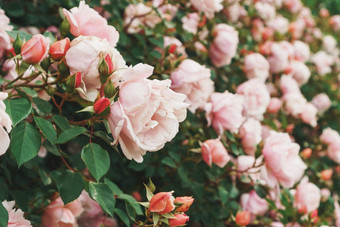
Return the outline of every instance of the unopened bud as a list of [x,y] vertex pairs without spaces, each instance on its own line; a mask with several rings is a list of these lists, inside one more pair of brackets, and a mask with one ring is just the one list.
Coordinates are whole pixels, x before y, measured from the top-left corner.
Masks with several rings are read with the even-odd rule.
[[51,63],[50,58],[47,58],[43,60],[40,64],[42,68],[46,71],[48,71],[48,69]]
[[65,18],[61,24],[59,30],[62,36],[66,36],[68,33],[70,29],[70,25],[67,19]]
[[49,86],[49,87],[46,88],[46,91],[49,96],[53,96],[55,92],[55,88]]
[[175,53],[177,46],[176,44],[171,44],[169,48],[169,51],[167,51],[171,54]]
[[310,148],[306,148],[304,149],[303,149],[301,154],[302,154],[303,157],[307,159],[308,158],[310,157],[312,153],[312,149]]
[[114,96],[116,91],[114,84],[110,81],[109,81],[105,87],[104,90],[105,97],[110,98]]
[[113,70],[113,64],[111,56],[108,53],[101,61],[98,68],[100,76],[100,80],[102,84],[105,84],[109,76],[112,74]]
[[71,75],[67,78],[66,84],[69,89],[69,91],[73,91],[73,89],[79,87],[81,84],[81,74],[82,73],[78,72],[76,73],[75,73]]
[[106,110],[110,105],[110,100],[107,98],[103,97],[99,99],[94,103],[94,109],[95,113],[100,114]]
[[15,54],[20,54],[21,52],[21,48],[23,44],[23,43],[20,37],[17,35],[17,37],[13,44],[13,46]]
[[59,71],[61,77],[64,78],[70,74],[69,69],[69,68],[65,62],[64,61],[63,59],[58,65],[57,67]]
[[323,170],[321,173],[321,178],[325,181],[330,180],[332,178],[333,170],[331,169],[326,169],[328,170]]
[[249,224],[250,222],[250,212],[246,211],[240,211],[242,212],[238,212],[236,216],[236,223],[239,225],[245,226]]
[[65,38],[63,39],[58,41],[54,43],[50,46],[49,53],[52,59],[57,60],[61,60],[65,55],[67,51],[70,47],[70,42],[69,38]]

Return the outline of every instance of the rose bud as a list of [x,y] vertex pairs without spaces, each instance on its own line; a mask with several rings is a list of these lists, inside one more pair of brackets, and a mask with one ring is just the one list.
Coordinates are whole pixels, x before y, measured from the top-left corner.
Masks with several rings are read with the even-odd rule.
[[104,90],[105,97],[110,98],[114,96],[116,92],[116,90],[113,82],[111,81],[109,81],[105,87]]
[[67,51],[70,47],[70,42],[69,38],[65,38],[63,39],[58,41],[54,43],[50,46],[49,53],[52,59],[57,60],[61,60],[65,55]]
[[101,83],[104,84],[106,83],[108,77],[112,74],[113,70],[113,64],[111,56],[108,53],[101,61],[99,65],[99,69]]
[[239,226],[240,225],[244,226],[249,224],[250,222],[250,212],[246,211],[240,211],[242,212],[238,212],[236,216],[236,222]]
[[81,84],[81,72],[76,72],[78,73],[75,73],[69,76],[66,82],[67,87],[71,89],[72,91],[74,88],[78,88]]
[[175,53],[177,46],[176,44],[171,44],[169,48],[168,52],[171,54]]
[[310,157],[312,153],[312,149],[310,148],[306,148],[302,150],[302,156],[307,159],[308,158]]
[[103,98],[98,99],[94,104],[94,109],[95,113],[99,114],[103,112],[108,106],[109,108],[110,102],[111,101],[107,98],[101,97]]
[[15,54],[20,54],[21,52],[21,50],[23,43],[20,37],[18,35],[17,37],[13,44],[13,47]]
[[175,210],[178,212],[186,212],[192,204],[194,200],[193,198],[188,196],[183,196],[185,197],[175,197],[177,198],[173,201],[176,203],[176,202],[178,203],[182,203],[182,205]]
[[140,193],[138,191],[134,191],[132,194],[132,195],[138,202],[142,201],[142,197]]
[[21,55],[24,61],[31,64],[37,64],[41,62],[47,55],[50,41],[49,38],[45,37],[40,34],[36,34],[38,35],[35,35],[28,41],[24,44],[23,45],[21,49]]
[[161,192],[156,194],[151,198],[150,202],[149,211],[158,213],[159,214],[163,214],[168,213],[175,209],[174,202],[174,198],[172,195],[173,192]]
[[201,147],[201,151],[203,160],[210,166],[211,166],[213,162],[215,164],[221,168],[223,168],[230,160],[229,154],[228,153],[224,146],[219,139],[211,139],[204,142]]
[[333,171],[332,169],[329,169],[321,171],[321,178],[325,181],[330,180],[332,177]]
[[189,216],[188,216],[184,214],[175,214],[175,218],[169,219],[169,226],[181,226],[185,225],[186,222],[189,221]]
[[67,65],[64,59],[61,61],[60,62],[57,67],[59,71],[60,76],[63,78],[69,75],[70,73],[69,67]]

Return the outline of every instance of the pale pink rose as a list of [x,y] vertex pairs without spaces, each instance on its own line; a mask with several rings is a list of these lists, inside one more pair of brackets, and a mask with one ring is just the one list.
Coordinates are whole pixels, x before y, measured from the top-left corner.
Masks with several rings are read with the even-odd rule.
[[305,43],[299,40],[297,40],[293,42],[293,44],[295,52],[295,59],[301,61],[305,62],[309,60],[310,56],[310,50],[309,46]]
[[304,33],[305,27],[306,29],[306,24],[304,20],[300,18],[299,18],[295,21],[290,23],[289,27],[289,31],[292,35],[294,39],[298,39],[302,38],[302,37]]
[[270,102],[267,108],[267,112],[272,113],[273,113],[273,114],[278,112],[280,109],[282,105],[282,103],[281,99],[274,97],[270,99]]
[[15,201],[6,201],[6,200],[2,202],[2,204],[7,211],[8,213],[8,222],[7,227],[32,227],[30,221],[26,220],[24,217],[24,212],[20,209],[14,209]]
[[[174,37],[165,36],[164,39],[164,49],[158,48],[155,49],[161,53],[168,47],[174,46],[175,48],[174,52],[172,53],[178,56],[180,55],[185,58],[187,57],[187,56],[184,45],[183,45],[181,41]],[[178,59],[176,58],[175,58],[176,60]]]
[[329,189],[327,188],[323,188],[320,190],[321,196],[321,201],[325,202],[326,201],[328,200],[331,195],[331,193]]
[[289,56],[290,54],[288,49],[279,43],[273,43],[271,46],[271,54],[268,59],[268,60],[270,64],[270,71],[273,73],[278,73],[284,71],[289,65]]
[[262,33],[265,28],[264,22],[261,19],[257,18],[252,21],[252,25],[251,32],[254,40],[257,41],[261,41],[262,39]]
[[314,64],[316,65],[317,71],[318,74],[323,75],[330,73],[332,71],[331,66],[333,65],[334,61],[334,59],[324,51],[319,51],[313,55],[311,59]]
[[211,124],[217,133],[222,134],[224,130],[228,130],[232,132],[238,132],[239,128],[243,122],[243,118],[242,114],[243,108],[243,100],[241,96],[233,94],[226,91],[223,93],[218,93],[216,92],[212,94],[210,98],[210,102],[205,106],[206,112],[206,116],[209,127]]
[[235,28],[226,24],[219,24],[215,26],[213,30],[213,34],[215,37],[210,47],[210,48],[209,52],[212,63],[217,67],[225,66],[226,65],[230,64],[231,60],[236,54],[237,47],[239,42],[238,33],[235,29]]
[[337,43],[336,39],[332,36],[331,35],[327,35],[323,37],[322,44],[324,50],[332,55],[333,55],[334,52],[337,48]]
[[99,15],[98,12],[86,5],[85,1],[81,1],[78,7],[74,7],[69,11],[63,8],[63,14],[67,19],[70,25],[70,30],[71,34],[77,37],[81,35],[86,36],[95,36],[100,38],[105,39],[109,42],[111,46],[115,46],[119,39],[119,34],[115,28],[107,23],[106,19]]
[[263,20],[268,21],[269,21],[275,18],[276,12],[275,7],[268,3],[264,3],[259,1],[255,3],[255,9],[256,9],[258,14]]
[[320,135],[320,140],[324,143],[328,144],[328,145],[333,143],[335,141],[340,141],[340,136],[338,132],[337,131],[330,128],[327,128],[323,130],[321,136]]
[[329,144],[328,145],[327,153],[328,157],[338,164],[340,163],[340,139],[336,139],[338,140],[333,141]]
[[214,91],[214,82],[210,79],[211,71],[207,68],[190,59],[184,59],[175,71],[171,73],[171,78],[172,84],[171,89],[178,93],[186,94],[186,100],[190,105],[189,110],[194,113],[196,109],[204,107],[207,102],[209,97]]
[[178,10],[178,6],[170,4],[166,4],[159,6],[154,6],[158,9],[157,10],[163,19],[168,20],[166,21],[171,21],[174,17],[176,14]]
[[186,108],[190,105],[184,102],[185,95],[174,92],[169,88],[171,84],[171,80],[152,80],[146,79],[153,74],[153,67],[145,64],[137,64],[136,66],[127,68],[121,79],[118,101],[111,105],[111,111],[108,119],[110,127],[115,143],[119,143],[124,154],[129,160],[133,159],[138,162],[143,162],[142,156],[148,151],[157,151],[164,147],[165,143],[171,141],[177,133],[179,128],[179,122],[182,122],[186,117]]
[[284,4],[288,9],[291,12],[295,14],[298,13],[301,9],[302,11],[303,3],[302,5],[301,0],[284,0]]
[[272,129],[268,126],[264,125],[262,125],[262,135],[261,133],[262,137],[262,140],[265,141],[270,135]]
[[308,182],[308,179],[303,179],[297,187],[296,190],[294,201],[294,206],[299,210],[305,210],[309,213],[319,208],[321,197],[321,193],[319,188],[314,184],[310,182]]
[[92,36],[81,36],[71,41],[70,47],[65,56],[66,62],[69,67],[71,74],[81,72],[82,76],[82,81],[84,82],[83,93],[79,93],[83,98],[90,101],[94,101],[99,93],[98,90],[101,86],[99,73],[98,68],[100,61],[108,54],[112,60],[114,73],[116,78],[123,68],[126,68],[125,62],[123,58],[117,50],[108,42],[104,39]]
[[242,6],[237,2],[234,3],[226,8],[224,10],[227,16],[230,21],[235,23],[242,17],[246,16],[247,14],[247,12],[243,6]]
[[306,83],[307,83],[311,75],[311,73],[309,69],[303,62],[294,60],[292,61],[291,62],[289,68],[290,72],[289,74],[295,79],[300,86],[301,86]]
[[252,53],[248,55],[247,55],[244,60],[244,70],[246,74],[248,79],[257,78],[258,78],[263,81],[264,81],[268,78],[269,74],[269,69],[270,67],[268,62],[261,54],[257,53]]
[[254,219],[256,215],[263,215],[267,212],[268,208],[268,204],[266,200],[262,198],[257,194],[255,190],[253,190],[248,193],[246,193],[242,194],[240,201],[242,210],[248,211],[253,215],[253,219]]
[[330,20],[330,24],[333,28],[335,31],[339,31],[340,29],[340,15],[335,15],[333,16],[332,16]]
[[245,115],[251,117],[257,118],[258,119],[262,119],[265,112],[269,104],[270,100],[270,96],[265,84],[258,79],[254,78],[243,83],[237,87],[237,94],[241,95],[244,99],[244,103],[243,103]]
[[198,10],[201,12],[204,12],[206,16],[208,19],[212,19],[214,17],[214,13],[217,12],[221,11],[223,9],[223,5],[222,4],[223,0],[190,0],[191,4]]
[[281,34],[284,34],[288,32],[289,26],[289,20],[286,18],[280,15],[278,15],[273,19],[268,22],[268,26],[273,29],[277,32]]
[[296,80],[294,79],[289,75],[282,75],[280,79],[280,89],[282,90],[283,94],[296,93],[301,93],[299,86]]
[[302,111],[301,116],[300,116],[303,122],[308,124],[312,126],[312,127],[316,127],[317,123],[317,109],[313,104],[309,103],[305,104]]
[[319,95],[314,96],[311,102],[318,110],[318,114],[322,114],[328,110],[331,106],[331,101],[327,95],[328,94],[323,93],[317,94]]
[[6,16],[4,11],[1,8],[0,11],[0,56],[2,56],[2,55],[5,50],[8,50],[12,48],[10,36],[8,35],[6,31],[12,31],[12,26],[9,25],[10,21],[8,17]]
[[[12,127],[12,123],[11,119],[7,113],[6,111],[6,107],[3,101],[4,100],[8,97],[8,94],[3,92],[0,92],[0,139],[0,156],[4,154],[7,150],[10,144],[10,139],[8,133],[11,131]],[[6,130],[4,129],[5,127],[6,129]]]
[[237,157],[236,162],[236,169],[238,172],[238,176],[245,175],[245,176],[249,176],[254,182],[259,181],[260,181],[260,167],[255,167],[258,166],[261,164],[262,160],[263,159],[259,158],[255,160],[255,157],[253,156],[245,155],[241,155]]
[[190,13],[188,14],[182,18],[183,28],[185,30],[190,33],[196,34],[197,32],[198,27],[200,20],[200,15],[197,13]]
[[279,222],[272,222],[270,226],[273,227],[285,227],[285,225],[283,223]]
[[200,53],[208,53],[208,52],[207,48],[201,43],[202,42],[196,41],[194,44],[196,50]]
[[295,117],[299,117],[299,113],[300,114],[303,112],[304,108],[307,103],[307,101],[301,93],[289,93],[285,95],[284,94],[284,99],[285,105],[287,112]]
[[239,135],[242,140],[242,145],[246,154],[250,155],[254,155],[256,150],[256,145],[260,143],[262,139],[261,132],[262,134],[262,129],[261,125],[259,121],[252,118],[248,118],[242,125],[240,129]]
[[304,173],[304,171],[307,167],[301,159],[299,155],[299,151],[300,147],[297,143],[293,143],[287,133],[281,133],[272,131],[270,135],[264,142],[264,147],[262,151],[265,161],[265,166],[262,167],[261,172],[261,176],[263,180],[265,180],[269,187],[274,187],[278,183],[285,187],[289,188],[293,186],[296,182],[300,180]]
[[230,160],[229,154],[228,153],[226,149],[219,139],[209,139],[211,140],[207,140],[202,144],[201,149],[202,157],[205,162],[210,166],[212,166],[212,163],[216,164],[218,167],[223,168]]

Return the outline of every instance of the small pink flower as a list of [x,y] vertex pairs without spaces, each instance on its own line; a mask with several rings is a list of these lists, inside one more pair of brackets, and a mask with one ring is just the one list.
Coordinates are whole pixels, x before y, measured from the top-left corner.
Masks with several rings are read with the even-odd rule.
[[309,103],[308,103],[306,104],[305,104],[301,114],[301,118],[303,122],[308,124],[312,126],[312,127],[316,127],[317,123],[317,109],[313,104]]
[[268,62],[261,54],[257,53],[253,53],[248,55],[247,55],[244,60],[244,70],[246,74],[248,79],[257,78],[258,78],[262,81],[264,81],[268,78],[269,74],[269,69],[270,67]]
[[242,139],[242,145],[246,154],[250,155],[254,155],[256,150],[256,145],[260,143],[262,139],[261,132],[262,134],[262,129],[261,125],[259,121],[252,118],[248,118],[243,124],[240,129],[240,133],[239,134]]
[[219,139],[211,139],[204,142],[201,147],[202,157],[205,162],[210,166],[211,166],[213,162],[215,164],[221,168],[223,168],[230,160],[229,154],[228,153],[224,146]]
[[321,198],[321,194],[320,190],[315,184],[308,182],[308,179],[303,179],[299,185],[297,186],[295,195],[294,204],[295,207],[300,210],[305,210],[309,213],[319,208]]
[[2,204],[4,206],[8,213],[8,223],[7,227],[32,227],[30,221],[26,220],[24,217],[24,212],[20,209],[14,209],[15,201],[3,201]]
[[270,99],[270,102],[267,108],[267,112],[275,114],[276,113],[279,111],[282,105],[282,103],[281,99],[274,97]]
[[255,190],[253,190],[248,193],[242,194],[241,199],[241,206],[242,210],[248,211],[254,216],[259,215],[263,215],[267,212],[268,208],[268,204],[266,200],[258,196],[258,195]]
[[318,114],[322,114],[328,110],[331,106],[331,101],[327,95],[328,94],[322,93],[320,93],[313,98],[311,102],[318,110]]
[[182,18],[183,27],[187,32],[195,34],[197,33],[198,26],[200,21],[200,17],[198,13],[190,13],[188,14]]
[[47,56],[49,47],[49,42],[50,42],[49,38],[39,34],[33,36],[30,40],[23,44],[22,48],[21,49],[21,55],[24,61],[31,64],[37,64],[39,63]]
[[295,52],[295,59],[301,61],[305,62],[309,60],[310,56],[310,50],[309,46],[305,43],[299,40],[297,40],[293,42],[293,44]]
[[214,17],[214,13],[217,12],[221,11],[223,9],[223,5],[222,4],[223,0],[190,0],[191,4],[197,9],[202,12],[204,12],[206,16],[208,19],[212,19]]

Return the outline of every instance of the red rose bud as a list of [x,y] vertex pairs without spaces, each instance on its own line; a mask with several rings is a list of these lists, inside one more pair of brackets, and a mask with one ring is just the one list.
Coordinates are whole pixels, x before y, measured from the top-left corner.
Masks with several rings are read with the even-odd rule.
[[306,148],[302,150],[302,156],[307,159],[308,158],[312,155],[312,149],[310,148]]
[[76,72],[78,73],[75,73],[69,76],[66,82],[67,87],[72,90],[75,88],[79,87],[81,84],[81,72]]
[[202,18],[202,19],[199,24],[198,27],[201,28],[206,24],[206,18],[204,14]]
[[177,46],[176,44],[171,44],[169,48],[168,52],[171,54],[175,53]]
[[158,213],[159,214],[163,214],[168,213],[175,209],[174,203],[174,199],[172,195],[173,192],[161,192],[156,194],[151,198],[150,202],[149,211]]
[[103,112],[110,104],[110,100],[107,98],[101,97],[103,98],[98,99],[94,104],[94,109],[95,113],[99,114]]
[[249,224],[250,222],[250,213],[247,211],[240,211],[242,212],[238,212],[236,216],[236,223],[239,225],[245,226]]
[[182,205],[175,210],[178,212],[184,212],[188,211],[189,207],[191,206],[194,201],[194,199],[193,198],[188,196],[183,196],[185,197],[178,197],[173,201],[176,203],[182,203]]
[[50,46],[49,53],[52,59],[57,60],[61,60],[65,55],[67,51],[70,47],[70,42],[69,38],[65,38],[63,39],[58,41],[54,43]]
[[113,64],[111,56],[108,53],[101,61],[99,65],[99,71],[101,83],[104,84],[106,83],[108,77],[112,74],[113,70]]
[[175,218],[173,218],[169,219],[169,225],[170,227],[177,226],[181,226],[185,225],[186,222],[189,221],[189,216],[188,216],[184,214],[174,214]]
[[333,171],[332,169],[329,169],[321,171],[321,178],[325,181],[330,180],[332,177]]

